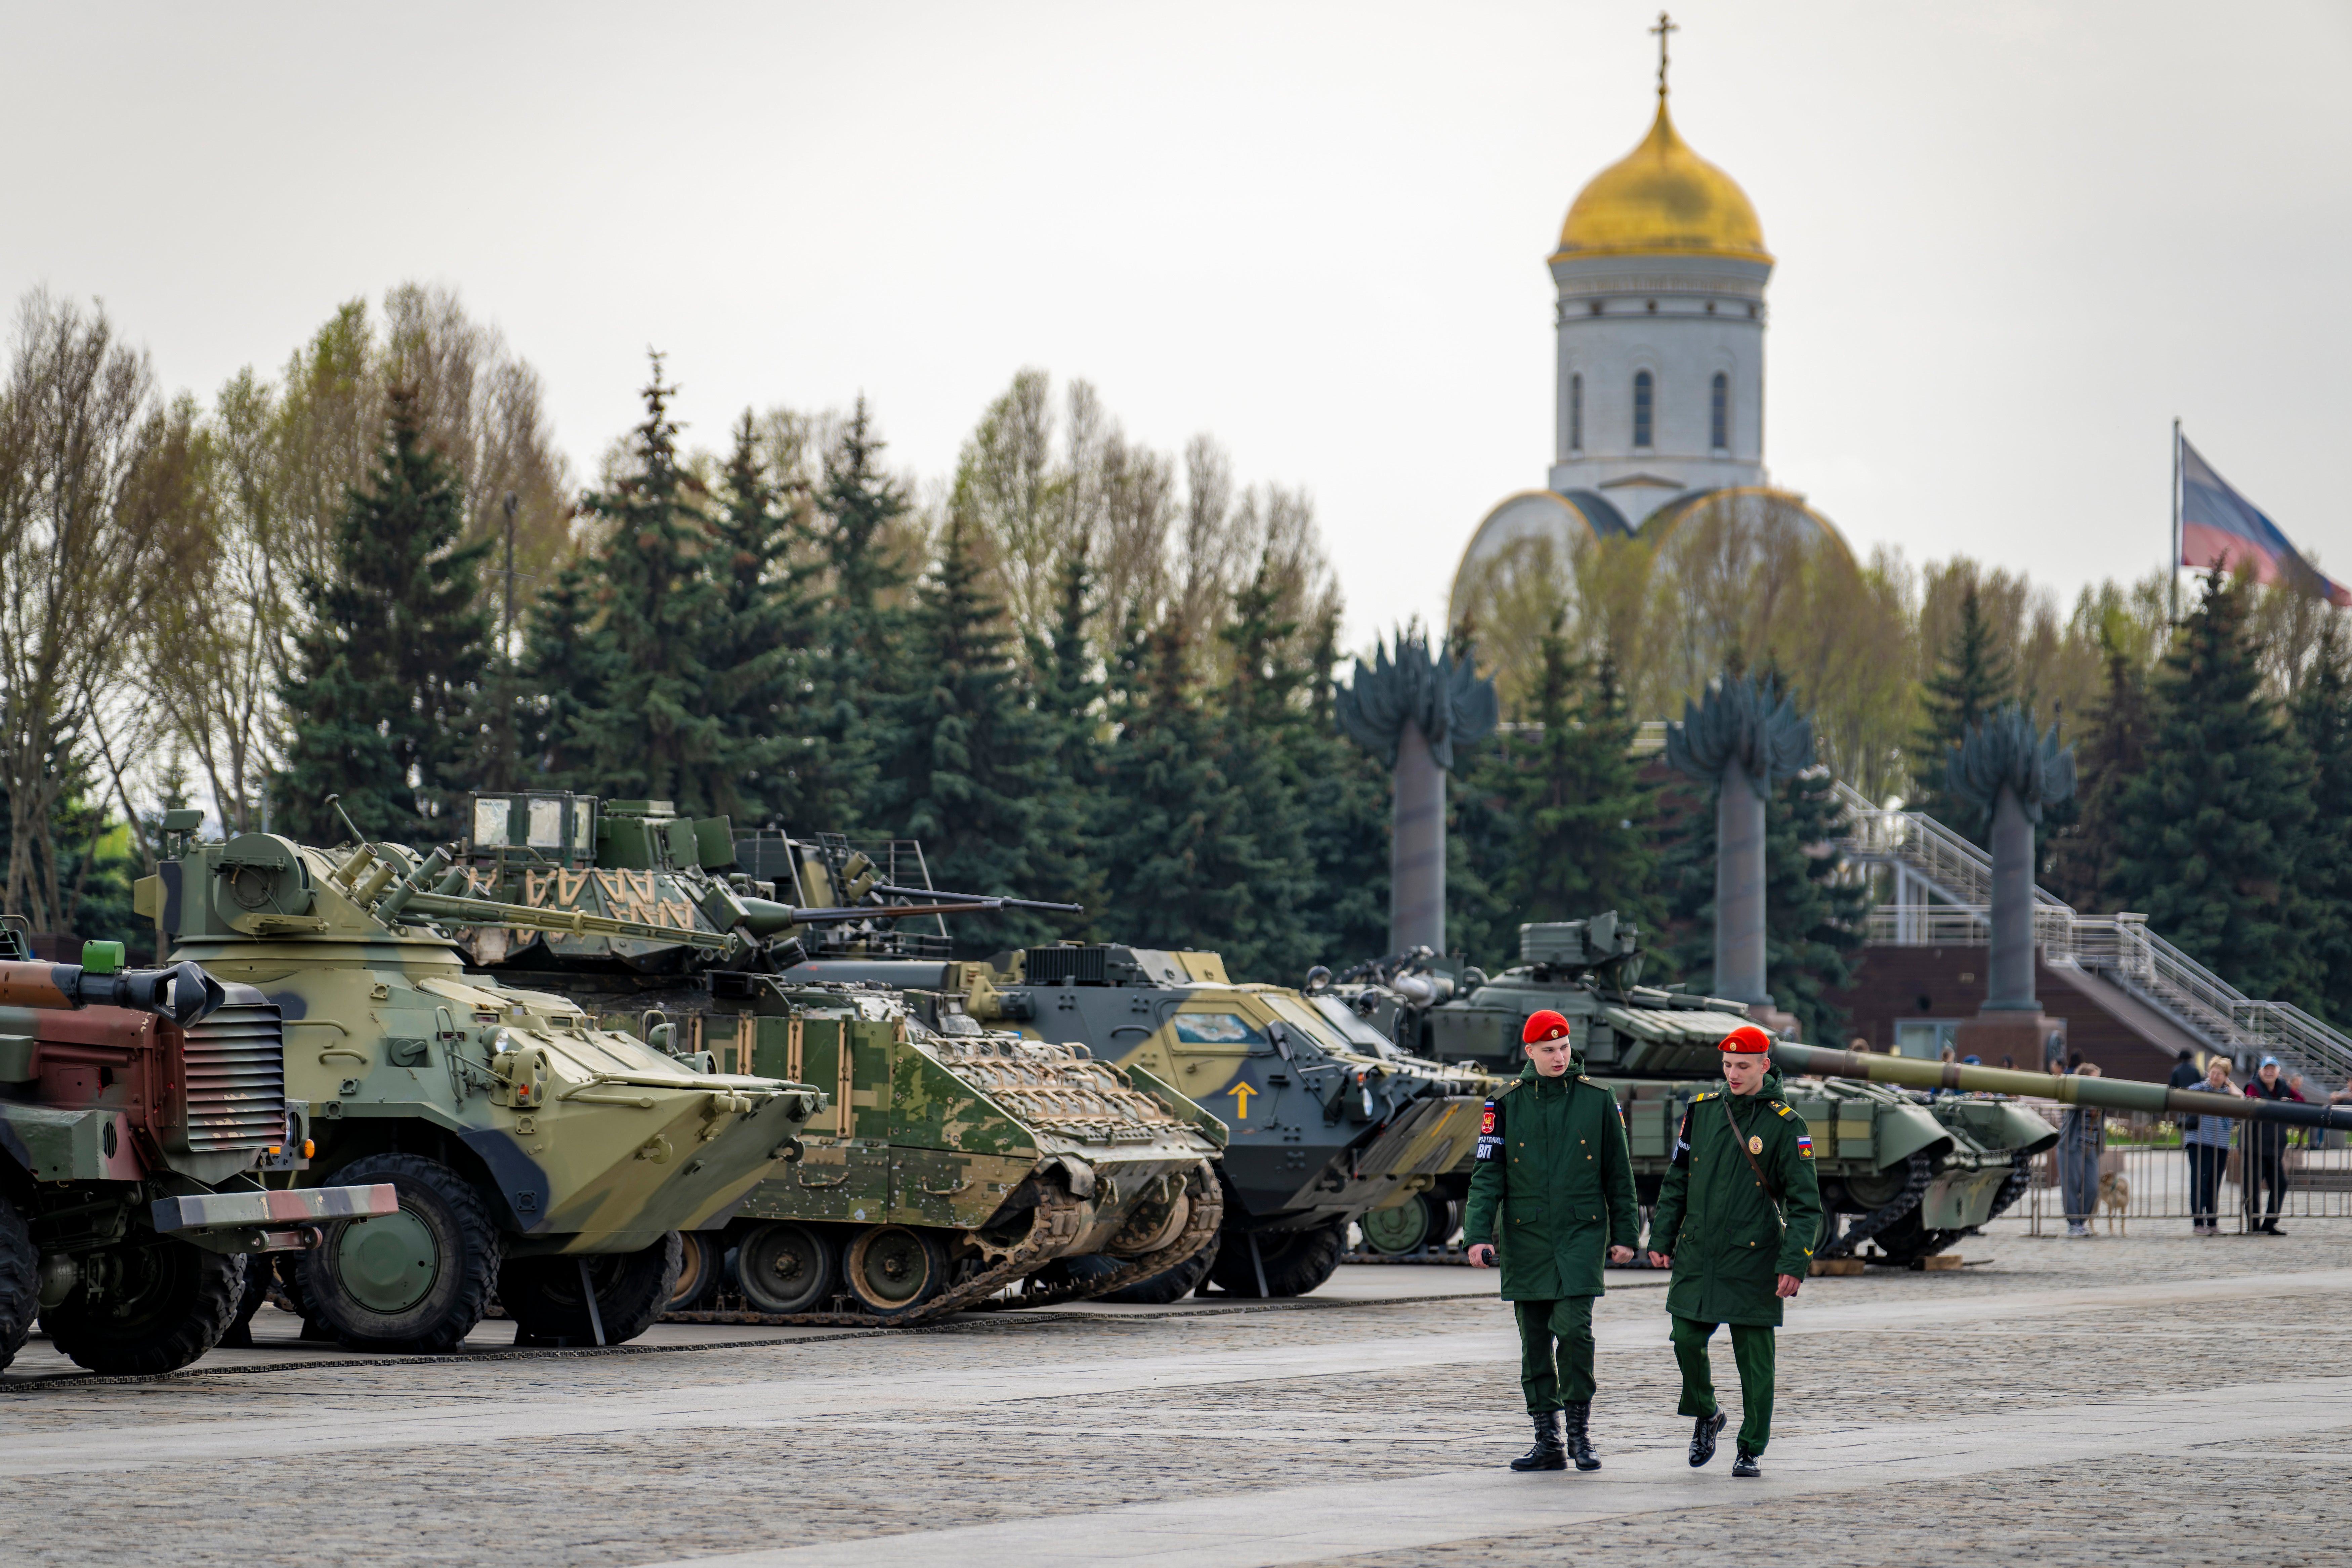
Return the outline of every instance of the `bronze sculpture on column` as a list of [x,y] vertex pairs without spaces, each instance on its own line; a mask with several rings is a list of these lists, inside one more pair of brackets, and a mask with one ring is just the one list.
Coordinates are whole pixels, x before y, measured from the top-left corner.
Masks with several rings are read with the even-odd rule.
[[1961,1055],[2050,1066],[2054,1056],[2063,1068],[2066,1023],[2042,1014],[2035,990],[2034,830],[2046,807],[2064,802],[2075,792],[2076,770],[2073,747],[2060,747],[2055,725],[2038,737],[2031,712],[2012,703],[1978,724],[1947,755],[1945,792],[1989,814],[1992,870],[1988,994],[1976,1019],[1961,1024],[1955,1045]]
[[1393,778],[1390,952],[1402,952],[1424,945],[1442,955],[1445,948],[1446,772],[1456,764],[1456,746],[1467,748],[1494,731],[1500,715],[1494,681],[1478,676],[1469,656],[1433,655],[1424,635],[1408,631],[1397,637],[1393,658],[1387,646],[1376,647],[1373,666],[1358,661],[1349,685],[1336,693],[1335,716],[1342,731],[1392,769]]
[[1766,812],[1774,784],[1810,766],[1814,750],[1811,720],[1800,715],[1771,677],[1724,677],[1711,682],[1701,702],[1685,702],[1685,718],[1667,727],[1665,759],[1670,767],[1717,792],[1714,971],[1709,991],[1748,1004],[1750,1016],[1776,1034],[1794,1030],[1796,1019],[1775,1005],[1766,984]]

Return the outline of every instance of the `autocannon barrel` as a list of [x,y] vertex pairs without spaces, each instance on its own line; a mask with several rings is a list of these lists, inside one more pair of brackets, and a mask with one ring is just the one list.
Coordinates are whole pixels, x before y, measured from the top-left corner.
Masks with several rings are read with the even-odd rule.
[[1969,1090],[2053,1100],[2061,1102],[2130,1111],[2203,1115],[2312,1127],[2352,1129],[2352,1108],[2170,1089],[2163,1085],[2079,1074],[2054,1075],[1846,1051],[1780,1042],[1771,1048],[1775,1063],[1787,1071],[1918,1088]]
[[563,934],[609,936],[673,942],[731,952],[740,941],[732,933],[655,924],[578,911],[509,904],[495,900],[461,898],[436,893],[416,893],[408,898],[401,912],[462,924],[507,927]]
[[42,1010],[71,1010],[89,1005],[113,1005],[162,1016],[184,1027],[202,1019],[223,1005],[226,995],[221,984],[193,962],[160,969],[106,971],[80,965],[26,961],[0,961],[0,1005]]

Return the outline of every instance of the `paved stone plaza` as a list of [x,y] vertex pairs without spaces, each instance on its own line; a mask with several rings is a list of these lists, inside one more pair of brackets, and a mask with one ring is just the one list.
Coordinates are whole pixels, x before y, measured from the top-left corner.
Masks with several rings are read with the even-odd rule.
[[2193,1241],[2154,1221],[2131,1239],[2032,1240],[2008,1224],[1967,1245],[1965,1270],[1811,1280],[1782,1335],[1780,1413],[1761,1482],[1686,1468],[1657,1276],[1621,1274],[1598,1314],[1601,1387],[1593,1422],[1605,1469],[1517,1477],[1501,1467],[1526,1446],[1508,1319],[1486,1275],[1454,1268],[1352,1267],[1308,1301],[1005,1314],[914,1334],[667,1327],[618,1353],[499,1352],[507,1325],[486,1324],[467,1358],[392,1364],[293,1344],[291,1319],[265,1311],[257,1351],[215,1353],[190,1374],[143,1383],[85,1380],[37,1339],[0,1383],[11,1562],[107,1563],[168,1553],[178,1563],[853,1564],[937,1562],[959,1568],[1066,1564],[1558,1564],[1567,1551],[1627,1565],[1716,1559],[1793,1563],[2347,1563],[2352,1544],[2352,1221],[2301,1221],[2288,1237]]

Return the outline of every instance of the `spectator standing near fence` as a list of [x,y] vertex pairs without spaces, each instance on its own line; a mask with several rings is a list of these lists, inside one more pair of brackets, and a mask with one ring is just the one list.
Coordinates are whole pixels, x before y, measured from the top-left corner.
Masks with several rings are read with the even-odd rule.
[[[2182,1117],[2182,1138],[2189,1163],[2193,1235],[2201,1237],[2218,1235],[2218,1194],[2227,1160],[2232,1128],[2231,1120],[2219,1116],[2187,1114]],[[2206,1079],[2199,1087],[2200,1091],[2225,1095],[2232,1092],[2228,1058],[2216,1055],[2209,1060]]]
[[2176,1064],[2169,1076],[2169,1088],[2176,1089],[2188,1089],[2195,1088],[2203,1076],[2195,1065],[2193,1050],[2182,1049],[2178,1054]]
[[[2274,1123],[2251,1122],[2242,1143],[2243,1157],[2242,1188],[2250,1231],[2279,1237],[2278,1218],[2285,1188],[2284,1156],[2287,1128]],[[2254,1078],[2246,1084],[2243,1092],[2250,1099],[2302,1101],[2303,1096],[2281,1079],[2281,1066],[2275,1057],[2264,1057]]]
[[[2090,1224],[2096,1212],[2100,1158],[2105,1142],[2105,1111],[2100,1108],[2077,1105],[2070,1108],[2063,1120],[2057,1154],[2069,1238],[2095,1238]],[[2074,1070],[2077,1076],[2097,1077],[2101,1071],[2095,1064],[2080,1063]]]

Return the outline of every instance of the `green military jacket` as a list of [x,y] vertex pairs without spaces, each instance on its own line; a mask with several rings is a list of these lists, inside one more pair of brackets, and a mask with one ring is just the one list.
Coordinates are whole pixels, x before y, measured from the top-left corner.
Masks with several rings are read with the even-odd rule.
[[[1782,1322],[1782,1303],[1776,1292],[1776,1276],[1807,1277],[1822,1215],[1811,1142],[1803,1120],[1780,1100],[1780,1076],[1769,1071],[1757,1093],[1744,1098],[1717,1091],[1699,1096],[1686,1110],[1652,1222],[1648,1250],[1673,1256],[1666,1310],[1698,1321],[1776,1326]],[[1779,1193],[1785,1229],[1757,1175],[1756,1165]],[[1755,1150],[1753,1167],[1739,1144]]]
[[1573,1060],[1566,1076],[1544,1079],[1529,1062],[1519,1079],[1485,1103],[1465,1225],[1465,1246],[1491,1242],[1497,1247],[1503,1300],[1547,1300],[1604,1293],[1602,1268],[1609,1245],[1633,1246],[1640,1231],[1624,1121],[1612,1092],[1580,1075],[1581,1060]]

